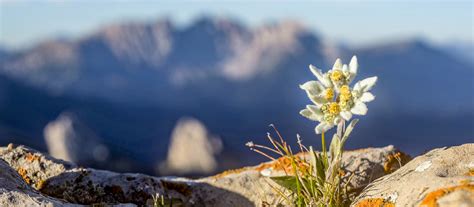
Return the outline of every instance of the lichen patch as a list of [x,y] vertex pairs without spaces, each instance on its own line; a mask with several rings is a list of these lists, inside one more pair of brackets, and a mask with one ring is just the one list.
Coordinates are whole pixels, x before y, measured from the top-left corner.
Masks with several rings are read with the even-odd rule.
[[41,190],[45,185],[46,187],[46,181],[41,179],[41,180],[38,181],[38,183],[36,183],[35,188],[37,190]]
[[394,203],[382,198],[369,198],[360,201],[354,206],[357,207],[395,207],[395,205]]
[[474,176],[474,167],[473,169],[469,169],[469,170],[466,174],[466,176]]
[[236,174],[246,171],[250,169],[249,167],[243,167],[245,168],[234,169],[223,171],[223,172],[213,176],[213,178],[221,178],[227,176],[227,175]]
[[[260,172],[261,172],[266,169],[271,169],[275,171],[283,171],[287,174],[291,175],[294,174],[294,168],[292,164],[292,158],[288,157],[289,156],[285,156],[273,161],[268,163],[264,163],[258,166],[257,166],[256,170]],[[308,163],[304,161],[305,160],[301,158],[301,155],[295,155],[294,158],[297,165],[299,169],[298,171],[302,171],[309,170],[309,166]]]
[[30,163],[35,161],[39,161],[40,157],[37,155],[33,154],[29,152],[30,153],[27,153],[25,158],[29,163],[30,161]]
[[467,191],[471,193],[474,197],[474,185],[472,184],[462,184],[460,185],[451,187],[443,188],[433,191],[427,194],[419,206],[422,207],[436,207],[438,206],[437,201],[441,198],[453,192],[461,190]]
[[31,180],[29,176],[27,175],[27,171],[23,168],[19,168],[17,171],[22,178],[27,184],[31,184]]

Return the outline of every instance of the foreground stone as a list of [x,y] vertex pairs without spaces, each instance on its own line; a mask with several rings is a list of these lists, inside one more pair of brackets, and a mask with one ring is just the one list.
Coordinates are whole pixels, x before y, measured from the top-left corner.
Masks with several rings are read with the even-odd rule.
[[463,207],[474,206],[474,144],[465,144],[460,146],[439,148],[417,157],[395,172],[378,179],[365,188],[353,204],[353,206],[359,207],[368,206],[410,206],[433,207],[437,206],[444,207]]
[[12,168],[4,161],[0,159],[0,205],[3,206],[76,206],[73,204],[69,204],[54,198],[49,197],[42,194],[36,191],[23,180],[16,171]]
[[[24,146],[11,146],[0,148],[0,157],[24,179],[20,180],[36,189],[36,193],[41,196],[50,196],[70,203],[87,205],[98,204],[108,204],[131,203],[138,205],[144,205],[151,204],[153,196],[164,195],[167,201],[179,206],[260,206],[265,203],[270,204],[277,204],[281,200],[274,188],[278,187],[267,177],[262,175],[283,175],[289,168],[288,162],[283,159],[278,161],[263,163],[259,165],[240,169],[227,171],[214,176],[195,180],[171,177],[156,177],[139,174],[121,173],[79,167],[72,163],[56,159]],[[393,171],[409,160],[409,157],[398,151],[392,145],[382,148],[371,148],[346,152],[343,158],[345,172],[344,178],[352,177],[349,187],[353,193],[357,193],[373,180]],[[7,202],[1,204],[8,204],[8,200],[4,198],[6,194],[0,194],[0,201]],[[56,205],[66,204],[61,202]],[[0,183],[1,188],[4,183]]]

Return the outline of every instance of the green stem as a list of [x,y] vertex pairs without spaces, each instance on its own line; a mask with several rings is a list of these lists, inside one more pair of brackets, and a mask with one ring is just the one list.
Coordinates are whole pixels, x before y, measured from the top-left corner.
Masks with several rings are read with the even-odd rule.
[[322,147],[323,159],[325,166],[328,166],[327,154],[325,140],[325,134],[326,133],[322,132],[322,139],[321,137]]
[[324,156],[326,153],[325,138],[325,134],[326,133],[322,132],[322,140],[321,138],[322,142],[322,150]]

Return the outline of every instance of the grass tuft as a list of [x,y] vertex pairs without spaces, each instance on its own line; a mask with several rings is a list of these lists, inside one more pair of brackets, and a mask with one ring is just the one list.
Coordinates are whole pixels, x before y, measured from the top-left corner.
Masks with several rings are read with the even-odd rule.
[[[301,138],[297,136],[299,150],[302,154],[294,154],[292,148],[283,138],[277,129],[271,124],[279,139],[274,139],[269,133],[267,137],[273,148],[248,142],[247,146],[252,150],[268,158],[277,162],[282,166],[289,166],[290,170],[284,167],[285,176],[270,177],[270,179],[287,190],[285,192],[275,188],[277,192],[288,205],[299,206],[334,207],[349,206],[351,202],[352,198],[347,189],[349,181],[343,186],[342,178],[345,174],[342,168],[342,164],[343,146],[353,128],[358,120],[354,119],[346,128],[344,120],[339,123],[337,132],[333,137],[330,143],[329,150],[326,150],[326,140],[323,132],[321,139],[322,145],[322,153],[315,152],[311,146],[307,147],[302,144]],[[269,154],[275,154],[279,156],[278,159]]]

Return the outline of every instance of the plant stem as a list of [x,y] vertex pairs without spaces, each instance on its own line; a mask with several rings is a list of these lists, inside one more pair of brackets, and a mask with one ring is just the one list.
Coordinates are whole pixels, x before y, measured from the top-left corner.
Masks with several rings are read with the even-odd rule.
[[323,131],[322,133],[321,137],[322,135],[321,141],[322,139],[322,150],[324,156],[326,152],[325,139],[325,134]]
[[321,140],[322,144],[322,148],[323,158],[324,163],[327,167],[328,162],[327,157],[326,147],[325,140],[325,134],[323,131],[321,135],[322,136]]

